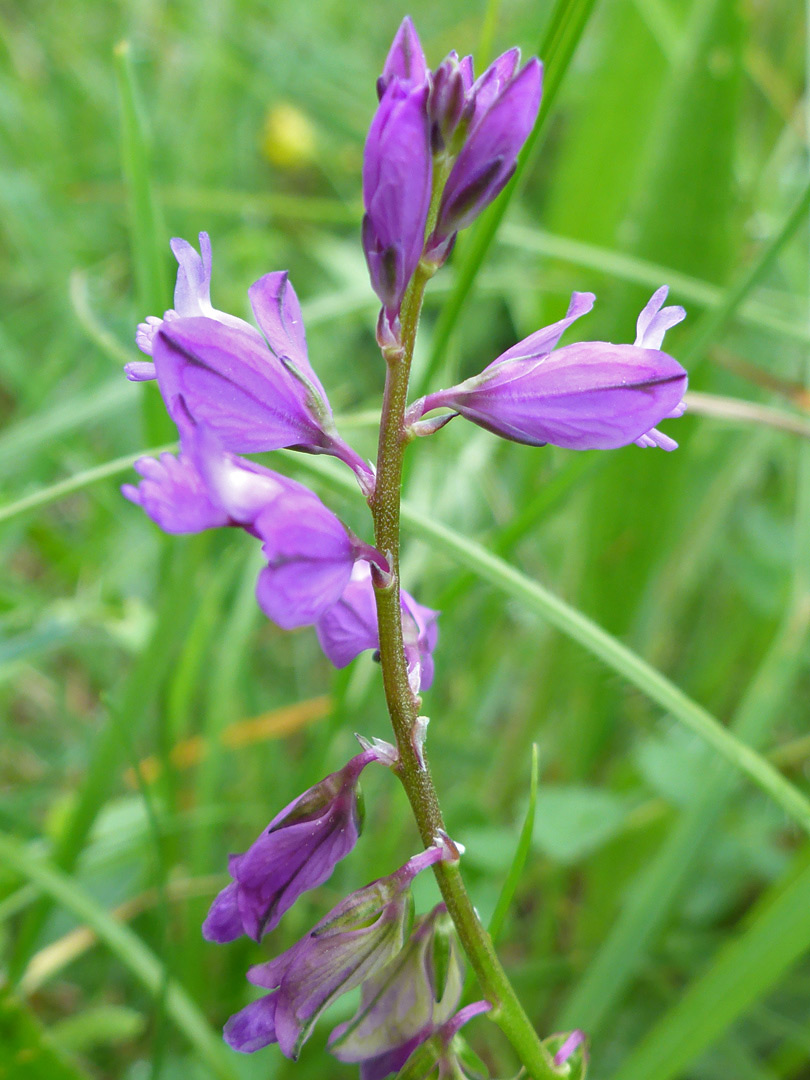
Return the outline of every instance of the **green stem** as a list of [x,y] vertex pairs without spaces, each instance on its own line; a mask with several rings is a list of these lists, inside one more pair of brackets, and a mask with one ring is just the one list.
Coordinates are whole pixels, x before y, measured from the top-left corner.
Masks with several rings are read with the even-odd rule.
[[[399,581],[400,509],[403,456],[407,438],[404,421],[411,361],[428,271],[420,267],[415,274],[405,298],[401,315],[402,351],[386,357],[387,375],[381,422],[375,493],[371,500],[376,546],[388,557],[392,573],[389,580],[375,582],[379,628],[380,658],[385,694],[399,752],[398,774],[408,797],[424,844],[429,847],[446,829],[429,766],[415,740],[421,700],[410,687],[403,641]],[[559,1076],[521,1005],[496,954],[489,935],[479,919],[469,898],[457,863],[442,862],[433,867],[439,887],[462,944],[493,1011],[489,1015],[502,1027],[530,1077],[539,1080]]]

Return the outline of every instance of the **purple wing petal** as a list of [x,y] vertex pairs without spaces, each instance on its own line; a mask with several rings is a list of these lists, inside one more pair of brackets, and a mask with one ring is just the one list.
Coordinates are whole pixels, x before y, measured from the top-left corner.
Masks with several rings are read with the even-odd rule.
[[170,414],[177,418],[176,398],[183,397],[188,412],[196,422],[206,424],[215,432],[226,449],[239,453],[260,452],[292,445],[319,445],[323,433],[308,408],[305,388],[270,352],[258,336],[207,318],[190,318],[165,322],[155,339],[154,356],[160,388]]
[[370,572],[367,563],[356,563],[352,572],[351,579],[339,600],[321,616],[316,625],[318,640],[326,656],[335,667],[342,668],[349,664],[361,651],[379,648],[379,638],[376,608]]
[[233,1049],[243,1053],[252,1053],[277,1041],[275,1019],[278,997],[278,992],[266,996],[252,1003],[230,1018],[224,1028],[224,1039]]
[[248,293],[255,317],[273,353],[278,359],[287,358],[313,385],[328,408],[326,393],[309,361],[302,313],[297,296],[286,271],[267,273],[251,286]]

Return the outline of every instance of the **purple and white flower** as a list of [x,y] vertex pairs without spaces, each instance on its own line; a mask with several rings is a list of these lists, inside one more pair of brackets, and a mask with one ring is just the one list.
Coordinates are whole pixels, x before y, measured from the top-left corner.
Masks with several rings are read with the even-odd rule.
[[666,330],[686,317],[682,306],[662,307],[668,291],[666,286],[658,289],[639,316],[635,344],[618,345],[607,342],[583,342],[554,349],[563,332],[579,317],[591,310],[595,297],[590,293],[574,293],[565,319],[539,330],[507,351],[479,374],[454,387],[428,395],[409,408],[408,419],[414,423],[434,408],[446,407],[505,439],[538,446],[549,443],[571,449],[612,449],[633,443],[673,450],[678,444],[654,427],[663,419],[682,416],[688,375],[680,364],[660,348]]
[[389,564],[373,547],[357,538],[307,486],[224,450],[212,430],[195,423],[184,413],[182,399],[177,408],[182,427],[180,456],[164,453],[159,460],[140,457],[134,467],[144,478],[138,487],[123,484],[121,493],[140,506],[167,533],[192,533],[219,526],[238,526],[260,539],[267,564],[261,571],[257,583],[257,601],[266,615],[285,630],[314,624],[342,596],[357,560],[372,560],[386,573]]
[[452,924],[444,904],[439,904],[429,913],[418,919],[408,941],[400,953],[382,969],[363,983],[359,1009],[353,1018],[331,1031],[328,1048],[340,1061],[360,1064],[360,1080],[380,1080],[403,1065],[415,1048],[436,1032],[455,1012],[460,1001],[463,987],[463,962]]

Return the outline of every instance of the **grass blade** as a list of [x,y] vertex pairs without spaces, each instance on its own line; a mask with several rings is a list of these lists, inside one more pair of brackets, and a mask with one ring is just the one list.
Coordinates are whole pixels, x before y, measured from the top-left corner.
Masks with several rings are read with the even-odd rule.
[[494,942],[498,940],[525,866],[531,845],[538,789],[538,746],[533,743],[532,748],[529,801],[526,814],[512,861],[488,927],[490,936]]
[[[704,740],[736,769],[745,774],[806,831],[810,834],[810,800],[774,768],[765,758],[732,734],[712,715],[638,655],[582,613],[474,541],[402,503],[402,526],[471,570],[480,578],[488,581],[506,595],[512,596],[582,646]],[[362,498],[352,478],[337,471],[328,463],[287,452],[302,470],[323,480],[333,489]]]

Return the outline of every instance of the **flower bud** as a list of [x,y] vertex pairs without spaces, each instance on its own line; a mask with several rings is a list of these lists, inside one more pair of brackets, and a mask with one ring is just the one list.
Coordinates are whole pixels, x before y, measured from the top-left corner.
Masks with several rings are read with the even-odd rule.
[[453,155],[457,150],[455,142],[459,136],[463,137],[464,127],[459,131],[462,121],[468,121],[472,113],[472,102],[468,97],[472,82],[472,58],[467,56],[460,63],[456,52],[452,51],[433,73],[428,105],[428,111],[431,123],[431,143],[434,154],[445,151]]
[[511,77],[520,54],[513,49],[493,64],[470,91],[473,111],[467,137],[452,168],[442,195],[436,227],[428,245],[430,253],[442,249],[455,232],[469,225],[502,190],[514,171],[517,156],[534,124],[540,103],[543,66],[534,58],[517,74]]
[[411,85],[420,85],[426,81],[428,72],[425,58],[417,32],[410,17],[405,16],[394,38],[381,75],[377,82],[378,98],[382,98],[387,88],[395,78]]
[[428,86],[426,81],[413,85],[395,78],[386,88],[372,122],[365,145],[363,171],[363,192],[365,212],[362,229],[362,238],[372,286],[382,303],[391,324],[398,314],[405,291],[423,253],[427,216],[430,202],[432,167],[427,109]]

